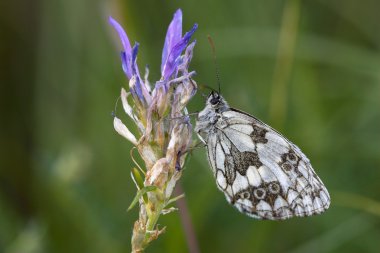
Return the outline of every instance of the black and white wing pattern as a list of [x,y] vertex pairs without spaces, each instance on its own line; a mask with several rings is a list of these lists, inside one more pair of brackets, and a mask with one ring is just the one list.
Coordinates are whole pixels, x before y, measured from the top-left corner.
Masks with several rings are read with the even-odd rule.
[[[252,116],[228,107],[226,103],[224,109],[220,111],[216,110],[216,114],[211,117],[208,111],[208,122],[205,118],[199,118],[196,129],[203,140],[207,145],[208,158],[217,182],[218,188],[223,191],[228,202],[232,204],[241,212],[258,219],[282,220],[297,216],[308,216],[321,213],[329,207],[330,197],[326,188],[314,171],[308,159],[299,148],[273,129]],[[209,126],[201,125],[207,121]]]

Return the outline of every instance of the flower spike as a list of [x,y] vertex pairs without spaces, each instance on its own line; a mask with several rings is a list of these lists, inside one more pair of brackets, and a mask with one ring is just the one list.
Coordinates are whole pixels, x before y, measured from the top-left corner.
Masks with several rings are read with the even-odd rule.
[[[197,90],[197,86],[192,77],[196,71],[188,71],[195,42],[189,43],[192,36],[197,28],[197,24],[182,37],[182,12],[179,8],[175,13],[167,31],[162,56],[161,72],[162,76],[151,89],[148,78],[149,71],[146,67],[145,75],[141,78],[137,63],[139,44],[137,43],[132,47],[125,31],[111,16],[109,21],[119,35],[123,48],[121,55],[122,68],[129,80],[129,92],[121,88],[121,99],[124,111],[129,117],[129,122],[136,125],[138,131],[132,126],[125,124],[118,117],[114,117],[114,128],[116,132],[132,143],[137,149],[145,165],[144,176],[137,185],[139,190],[131,206],[139,203],[140,210],[139,217],[134,226],[132,240],[132,252],[142,252],[162,231],[157,228],[157,220],[160,215],[166,213],[167,207],[171,202],[171,196],[176,183],[180,179],[188,149],[192,142],[192,122],[188,119],[186,106]],[[137,177],[132,177],[135,182]]]

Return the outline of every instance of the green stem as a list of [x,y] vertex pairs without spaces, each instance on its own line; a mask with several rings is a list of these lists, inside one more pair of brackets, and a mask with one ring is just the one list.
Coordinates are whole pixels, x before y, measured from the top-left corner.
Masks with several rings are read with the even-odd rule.
[[139,220],[136,222],[139,224],[144,224],[144,230],[138,229],[141,227],[135,227],[133,233],[133,238],[137,238],[134,240],[132,240],[132,252],[137,253],[145,252],[144,251],[148,246],[150,242],[154,240],[158,236],[159,231],[155,229],[158,220],[160,216],[165,205],[163,202],[157,200],[157,196],[155,196],[150,199],[155,199],[156,201],[149,200],[147,205],[145,207],[145,214],[140,214]]
[[145,241],[146,241],[149,243],[150,236],[152,232],[153,231],[154,231],[155,226],[162,211],[163,207],[164,206],[160,204],[159,206],[156,206],[156,210],[150,214],[148,214],[148,219],[146,229]]

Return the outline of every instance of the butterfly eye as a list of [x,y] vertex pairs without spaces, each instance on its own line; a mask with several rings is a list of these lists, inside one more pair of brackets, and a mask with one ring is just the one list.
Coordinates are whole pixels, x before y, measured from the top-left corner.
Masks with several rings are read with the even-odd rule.
[[218,93],[216,93],[212,92],[211,95],[212,97],[210,101],[211,105],[217,105],[220,101],[220,97]]
[[211,104],[214,105],[218,104],[219,102],[219,98],[217,97],[213,97],[210,101]]

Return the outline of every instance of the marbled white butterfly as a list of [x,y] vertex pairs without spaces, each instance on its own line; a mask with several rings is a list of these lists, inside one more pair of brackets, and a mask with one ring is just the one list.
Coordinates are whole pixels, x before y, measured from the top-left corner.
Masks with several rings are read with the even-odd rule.
[[217,92],[213,91],[208,97],[205,108],[198,115],[195,130],[207,147],[208,158],[219,189],[225,193],[227,201],[233,205],[241,212],[258,219],[282,220],[297,216],[308,216],[324,212],[330,206],[330,196],[324,185],[314,171],[308,158],[303,154],[299,148],[272,128],[251,115],[229,107],[223,97]]

